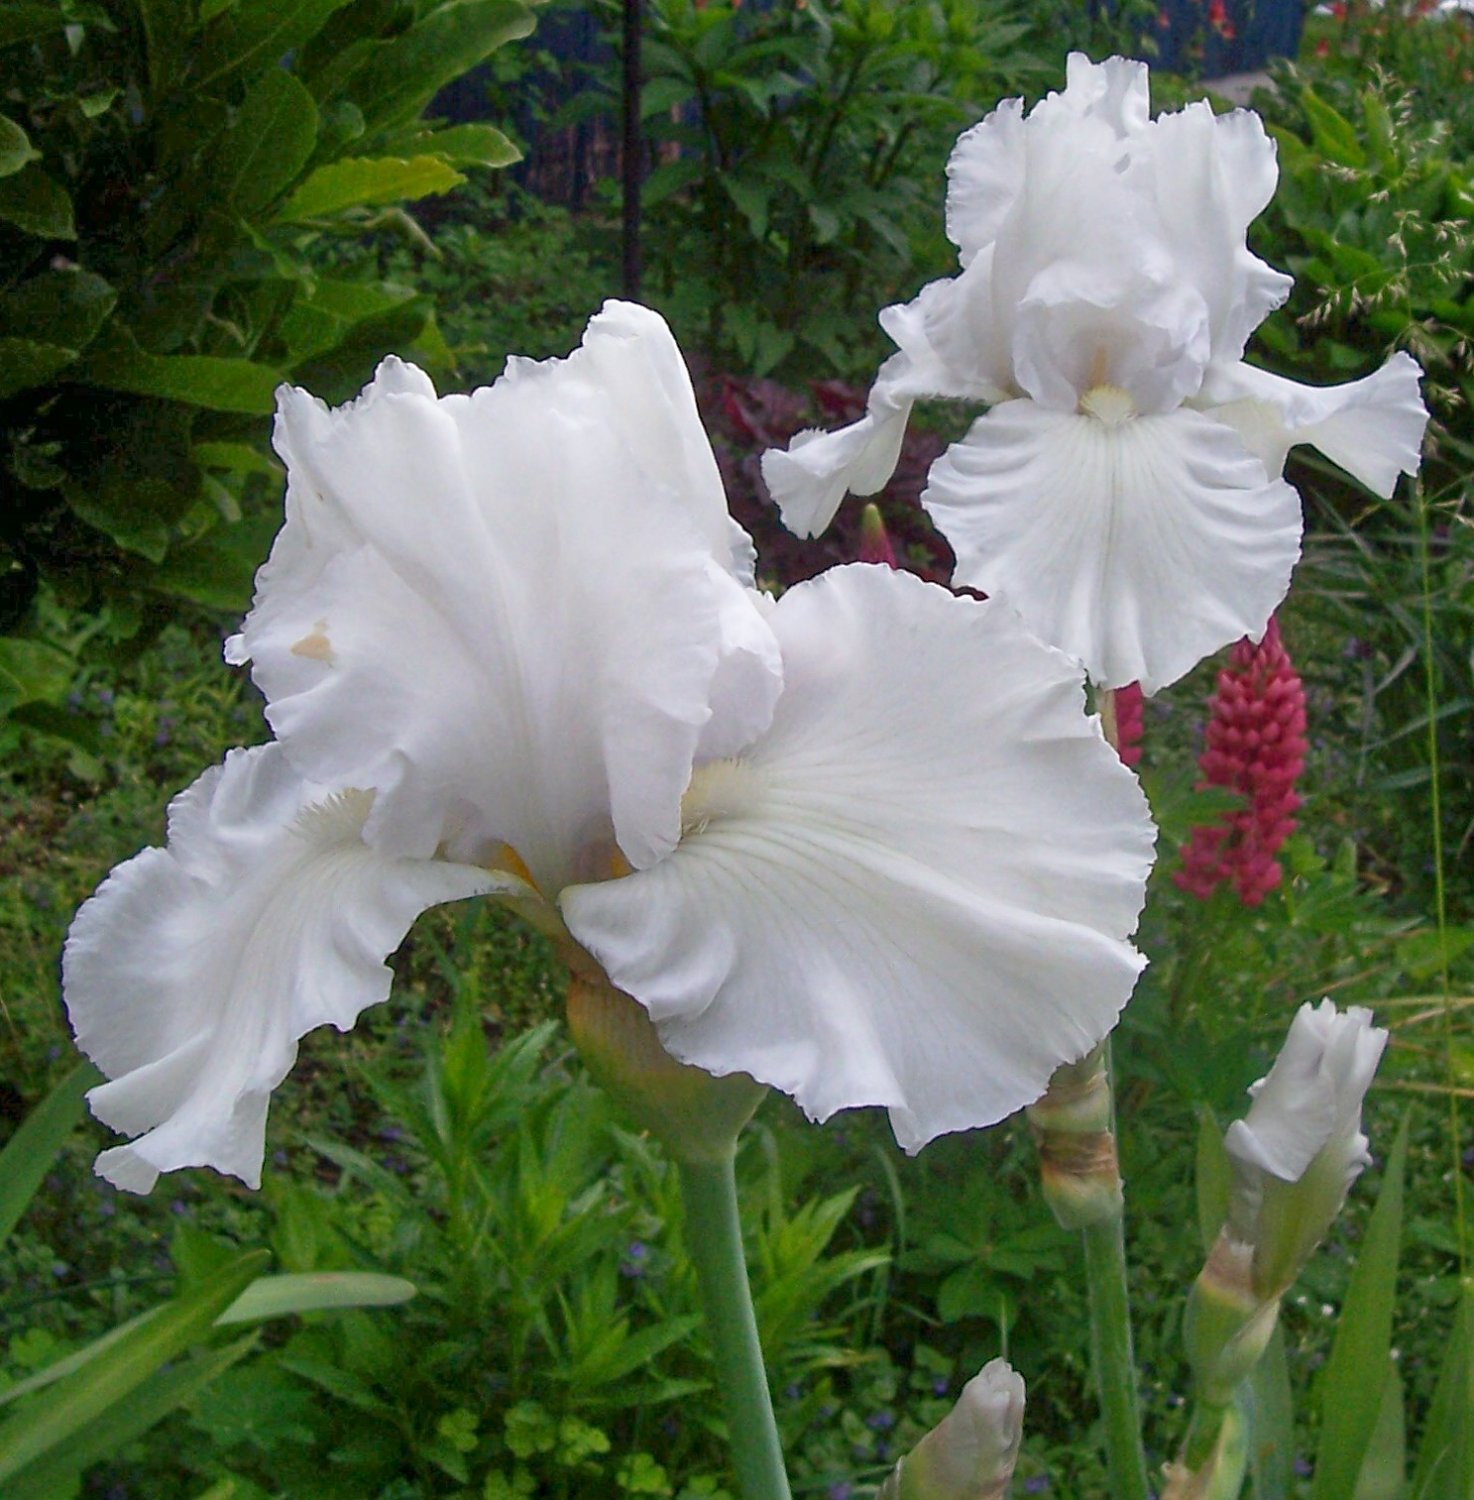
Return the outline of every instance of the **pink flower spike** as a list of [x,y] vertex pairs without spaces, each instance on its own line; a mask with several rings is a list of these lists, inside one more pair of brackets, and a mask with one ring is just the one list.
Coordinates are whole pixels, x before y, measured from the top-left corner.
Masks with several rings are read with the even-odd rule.
[[1141,762],[1142,752],[1144,694],[1139,683],[1130,683],[1114,691],[1117,749],[1121,762],[1133,769]]
[[861,531],[858,560],[865,563],[879,563],[895,570],[899,566],[894,549],[886,530],[880,511],[874,503],[868,503],[862,512]]
[[1221,884],[1232,883],[1244,905],[1257,906],[1283,877],[1276,854],[1296,825],[1294,814],[1301,802],[1294,786],[1304,766],[1306,718],[1304,688],[1282,641],[1276,619],[1272,618],[1259,646],[1244,639],[1233,648],[1228,666],[1219,673],[1199,765],[1203,776],[1198,787],[1219,786],[1242,794],[1246,803],[1211,824],[1195,828],[1174,878],[1179,887],[1207,900]]

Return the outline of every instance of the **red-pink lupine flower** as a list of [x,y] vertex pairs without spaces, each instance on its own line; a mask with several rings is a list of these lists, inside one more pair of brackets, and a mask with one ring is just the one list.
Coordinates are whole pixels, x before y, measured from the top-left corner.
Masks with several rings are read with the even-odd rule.
[[1121,760],[1128,767],[1135,768],[1141,760],[1142,750],[1144,695],[1139,683],[1130,683],[1114,691],[1114,705],[1116,732],[1116,747]]
[[1242,794],[1245,804],[1210,825],[1195,828],[1174,878],[1180,887],[1206,900],[1222,884],[1231,882],[1245,905],[1256,905],[1281,881],[1282,871],[1275,855],[1295,826],[1294,814],[1300,802],[1294,786],[1305,762],[1305,691],[1281,639],[1277,621],[1272,618],[1258,647],[1245,638],[1233,648],[1229,665],[1218,674],[1200,767],[1203,775],[1199,785],[1224,787]]

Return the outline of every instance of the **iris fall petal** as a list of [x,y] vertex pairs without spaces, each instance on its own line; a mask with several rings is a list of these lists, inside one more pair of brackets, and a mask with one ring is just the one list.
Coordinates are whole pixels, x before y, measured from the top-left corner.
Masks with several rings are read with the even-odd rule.
[[364,1008],[388,997],[392,975],[384,962],[425,908],[510,884],[476,868],[378,855],[360,837],[371,794],[310,786],[295,776],[278,746],[232,753],[174,800],[169,813],[167,847],[148,849],[117,868],[77,915],[64,950],[63,974],[67,1008],[79,1045],[109,1079],[89,1094],[92,1111],[107,1124],[137,1139],[102,1153],[97,1170],[119,1187],[146,1193],[160,1172],[206,1164],[259,1186],[268,1096],[291,1068],[301,1035],[326,1023],[347,1030]]
[[699,768],[685,803],[686,831],[672,856],[638,875],[563,892],[566,923],[618,985],[646,1005],[672,1053],[716,1073],[745,1071],[788,1092],[816,1119],[853,1105],[887,1105],[900,1143],[913,1151],[941,1132],[991,1123],[1038,1097],[1059,1061],[1079,1057],[1112,1026],[1143,962],[1127,941],[1140,907],[1154,834],[1140,790],[1084,715],[1080,676],[1065,657],[1040,646],[1001,604],[964,599],[885,568],[854,564],[787,592],[771,616],[783,649],[786,688],[769,731],[740,757]]

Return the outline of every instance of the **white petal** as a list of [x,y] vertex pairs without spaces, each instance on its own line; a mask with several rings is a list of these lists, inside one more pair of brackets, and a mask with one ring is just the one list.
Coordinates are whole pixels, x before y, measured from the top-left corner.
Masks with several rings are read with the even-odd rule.
[[1362,1104],[1387,1042],[1388,1032],[1372,1025],[1372,1011],[1356,1006],[1341,1014],[1328,998],[1317,1007],[1307,1003],[1297,1012],[1285,1042],[1269,1074],[1250,1088],[1255,1099],[1246,1117],[1231,1124],[1224,1140],[1231,1156],[1287,1182],[1297,1182],[1321,1151],[1332,1148],[1345,1168],[1361,1164],[1367,1143],[1360,1132]]
[[1056,102],[1083,117],[1103,122],[1118,136],[1123,138],[1139,134],[1148,124],[1150,107],[1149,70],[1145,63],[1117,56],[1096,64],[1082,52],[1072,52],[1067,59],[1067,84],[1063,95],[1052,95],[1043,103],[1053,106]]
[[878,321],[902,352],[881,371],[892,397],[939,397],[995,403],[1017,394],[1007,336],[1012,321],[1000,320],[994,301],[992,278],[994,251],[989,247],[977,253],[960,276],[928,283],[911,302],[883,308]]
[[1160,117],[1147,128],[1132,164],[1144,194],[1149,195],[1184,276],[1211,307],[1213,354],[1219,361],[1238,359],[1251,332],[1287,297],[1293,280],[1250,254],[1244,240],[1249,225],[1268,203],[1277,181],[1275,149],[1258,116],[1244,109],[1217,117],[1205,101]]
[[790,1093],[816,1119],[855,1105],[888,1105],[899,1142],[913,1151],[939,1133],[994,1122],[1039,1096],[1059,1062],[1079,1057],[1112,1026],[1143,962],[1127,942],[1142,902],[1154,834],[1140,790],[1084,714],[1079,670],[1032,639],[1002,605],[969,600],[878,566],[850,565],[786,592],[772,615],[784,652],[786,685],[770,731],[741,757],[699,769],[686,800],[687,831],[673,854],[644,873],[563,892],[564,919],[619,986],[646,1005],[672,1053],[718,1074],[743,1070]]
[[289,469],[288,522],[264,570],[242,635],[279,738],[301,772],[319,781],[372,787],[378,794],[367,835],[386,851],[426,856],[444,843],[455,856],[483,862],[497,844],[512,844],[546,892],[574,878],[587,851],[615,841],[638,867],[675,843],[680,800],[699,741],[750,737],[765,725],[780,685],[777,647],[739,576],[741,560],[678,352],[657,316],[617,304],[591,323],[583,347],[566,361],[513,361],[494,387],[437,402],[426,385],[409,387],[392,363],[360,402],[331,413],[298,391],[283,396],[276,441]]
[[997,236],[998,228],[1023,187],[1025,165],[1023,100],[1017,98],[1004,101],[981,122],[961,134],[947,162],[946,233],[959,249],[962,266],[967,267],[978,253],[991,245]]
[[1130,260],[1099,245],[1089,257],[1058,259],[1035,275],[1019,305],[1013,344],[1016,384],[1042,405],[1072,413],[1092,387],[1111,386],[1129,393],[1138,412],[1168,412],[1198,390],[1211,353],[1209,308],[1196,289],[1186,284],[1164,251],[1143,239]]
[[359,835],[372,795],[314,787],[299,781],[275,745],[231,753],[170,804],[168,847],[149,849],[116,868],[77,915],[63,957],[63,992],[78,1044],[110,1079],[88,1095],[97,1118],[137,1140],[101,1154],[97,1170],[121,1188],[147,1193],[160,1172],[205,1164],[258,1186],[269,1095],[290,1069],[302,1034],[324,1024],[347,1030],[365,1007],[388,997],[392,975],[382,960],[397,947],[417,915],[431,905],[489,891],[499,883],[487,871],[446,863],[384,858],[370,850]]
[[1298,495],[1280,479],[1270,480],[1232,429],[1191,410],[1130,418],[1112,426],[1088,416],[1048,412],[1028,401],[1013,401],[990,411],[933,466],[923,502],[959,559],[954,580],[1008,600],[1043,639],[1081,660],[1094,681],[1111,688],[1138,680],[1149,693],[1175,680],[1206,655],[1245,635],[1257,637],[1287,590],[1302,531]]
[[874,494],[889,482],[898,460],[912,404],[911,398],[893,398],[887,372],[895,373],[905,356],[894,356],[883,369],[870,393],[864,418],[832,433],[809,429],[794,436],[787,450],[769,449],[761,457],[761,473],[787,528],[800,537],[817,536],[829,526],[847,493]]
[[1420,367],[1406,352],[1397,352],[1373,374],[1347,384],[1330,387],[1307,386],[1244,363],[1211,368],[1199,402],[1213,415],[1237,428],[1271,473],[1280,472],[1290,446],[1308,442],[1383,498],[1391,497],[1399,475],[1417,473],[1422,439],[1428,416],[1419,391]]

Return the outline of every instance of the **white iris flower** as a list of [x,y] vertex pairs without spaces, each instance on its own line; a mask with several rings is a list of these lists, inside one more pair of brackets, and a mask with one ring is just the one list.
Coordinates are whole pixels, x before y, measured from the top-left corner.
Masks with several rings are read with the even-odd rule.
[[1330,389],[1309,388],[1242,362],[1248,336],[1286,296],[1292,281],[1247,251],[1246,228],[1270,200],[1278,177],[1274,147],[1257,116],[1242,110],[1216,118],[1205,101],[1150,120],[1147,66],[1117,58],[1099,65],[1072,54],[1065,89],[1024,114],[1021,100],[1009,100],[960,138],[948,166],[947,233],[960,252],[961,274],[926,285],[912,302],[883,309],[879,321],[900,350],[881,369],[862,420],[834,433],[807,432],[764,456],[763,473],[790,529],[811,536],[827,527],[846,492],[875,493],[892,475],[913,399],[934,396],[978,401],[991,407],[934,465],[922,501],[957,554],[956,581],[1010,601],[1040,637],[1077,657],[1100,686],[1162,688],[1226,642],[1259,635],[1286,592],[1303,530],[1298,495],[1280,476],[1289,446],[1308,442],[1385,497],[1401,472],[1415,473],[1425,418],[1415,361],[1399,352],[1371,377]]
[[1082,1054],[1112,1026],[1143,962],[1127,941],[1142,902],[1154,835],[1141,793],[1085,714],[1078,669],[1025,633],[1010,613],[872,565],[841,567],[774,600],[753,590],[750,540],[731,520],[678,347],[655,313],[611,302],[566,361],[513,361],[493,387],[439,400],[425,374],[391,358],[359,400],[333,411],[300,390],[282,390],[275,441],[289,471],[285,521],[229,660],[252,663],[276,743],[231,753],[170,806],[167,844],[120,865],[78,914],[64,953],[64,993],[79,1043],[110,1079],[90,1095],[96,1115],[134,1140],[102,1154],[98,1170],[119,1186],[147,1192],[160,1172],[200,1163],[258,1182],[268,1101],[309,1028],[344,1027],[390,990],[385,958],[427,906],[479,894],[508,901],[646,1007],[671,1053],[716,1074],[744,1072],[789,1092],[816,1119],[855,1105],[886,1105],[904,1146],[1000,1118],[1038,1096],[1058,1063]]

